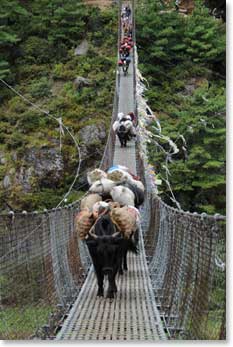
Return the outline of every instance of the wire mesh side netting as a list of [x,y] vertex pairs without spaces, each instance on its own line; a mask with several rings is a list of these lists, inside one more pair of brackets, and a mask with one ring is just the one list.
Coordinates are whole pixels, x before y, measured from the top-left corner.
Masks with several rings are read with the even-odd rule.
[[[0,215],[0,335],[1,339],[53,338],[75,299],[86,277],[90,264],[89,254],[84,243],[78,239],[74,226],[74,217],[78,210],[79,202],[64,208],[60,208],[42,213],[26,213]],[[114,149],[114,137],[111,128],[101,164],[101,168],[105,169],[112,164],[112,156]],[[113,115],[113,120],[117,115],[117,97],[118,90],[116,87]]]
[[142,209],[143,220],[147,221],[144,227],[145,246],[154,293],[159,307],[161,316],[166,326],[168,333],[172,339],[215,340],[226,338],[225,277],[226,240],[225,235],[225,218],[219,215],[211,216],[204,214],[191,213],[178,210],[167,205],[158,197],[152,184],[151,178],[144,164],[143,160],[139,157],[141,173],[145,180],[147,191],[146,207]]
[[74,215],[78,206],[67,208],[59,209],[45,213],[31,214],[12,214],[1,216],[0,221],[0,331],[1,339],[17,339],[42,338],[54,335],[69,309],[78,293],[86,276],[87,269],[81,260],[81,253],[76,233],[74,229]]

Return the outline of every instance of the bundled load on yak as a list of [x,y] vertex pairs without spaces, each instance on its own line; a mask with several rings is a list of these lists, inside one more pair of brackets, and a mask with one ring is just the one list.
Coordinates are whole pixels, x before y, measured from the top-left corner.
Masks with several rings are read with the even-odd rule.
[[[87,179],[90,186],[88,193],[81,201],[80,206],[80,211],[76,217],[76,225],[80,238],[83,239],[87,236],[90,229],[101,214],[109,213],[116,208],[121,208],[125,206],[129,206],[138,208],[144,201],[144,186],[139,177],[131,173],[127,167],[119,165],[110,168],[105,172],[99,168],[87,173]],[[121,229],[120,232],[124,233]],[[89,218],[89,223],[87,219],[87,218]]]
[[112,209],[110,213],[110,216],[112,221],[123,234],[126,239],[130,239],[132,233],[136,232],[136,231],[139,226],[140,220],[140,216],[139,212],[135,207],[131,206],[125,206],[121,207],[117,207]]
[[118,115],[117,120],[114,122],[112,127],[114,132],[116,133],[119,139],[122,148],[127,146],[127,141],[129,141],[134,137],[136,137],[136,132],[134,124],[134,119],[135,117],[132,111],[128,115],[124,115],[121,111]]
[[103,279],[106,274],[109,280],[109,285],[107,297],[113,297],[116,290],[115,277],[117,273],[123,274],[123,269],[127,271],[127,251],[130,250],[136,253],[137,251],[138,234],[140,222],[140,214],[138,208],[144,201],[144,185],[137,176],[131,173],[127,167],[119,165],[110,168],[105,172],[99,169],[95,169],[87,174],[87,179],[90,186],[88,193],[82,200],[80,206],[80,210],[75,217],[75,228],[81,240],[85,240],[91,256],[97,277],[98,283],[98,295],[103,296]]

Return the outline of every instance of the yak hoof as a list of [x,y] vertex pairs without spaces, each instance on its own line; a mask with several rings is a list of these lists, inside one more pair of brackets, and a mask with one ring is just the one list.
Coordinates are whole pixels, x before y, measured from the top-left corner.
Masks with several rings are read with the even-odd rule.
[[107,293],[107,298],[112,299],[114,298],[114,291],[111,291]]
[[99,289],[97,293],[97,297],[103,297],[104,295],[103,290]]

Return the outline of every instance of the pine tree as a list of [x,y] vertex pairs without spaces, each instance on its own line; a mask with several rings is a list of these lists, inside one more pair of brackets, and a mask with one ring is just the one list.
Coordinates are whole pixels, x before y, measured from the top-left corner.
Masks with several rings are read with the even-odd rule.
[[[160,119],[163,134],[175,141],[179,149],[179,153],[172,157],[172,161],[168,165],[170,173],[169,179],[174,193],[183,208],[187,210],[212,213],[225,213],[225,82],[224,78],[225,60],[225,25],[211,16],[208,10],[201,1],[195,3],[195,9],[191,15],[184,17],[173,11],[164,11],[164,7],[150,0],[142,11],[138,10],[137,31],[137,38],[139,50],[139,59],[141,69],[150,84],[147,94],[151,108],[155,111]],[[166,183],[165,154],[152,141],[149,145],[150,160],[155,167],[157,174],[164,180],[160,190],[164,200],[172,205],[170,190]],[[169,150],[168,143],[160,138],[159,143],[165,150]],[[180,135],[184,136],[187,146],[187,150],[183,150],[184,144]],[[152,125],[151,130],[156,134],[155,129]]]
[[15,48],[15,44],[19,42],[20,38],[18,32],[20,25],[27,15],[27,11],[21,6],[17,0],[8,1],[6,0],[2,0],[0,8],[0,74],[1,78],[7,77],[10,73],[10,66],[16,55]]

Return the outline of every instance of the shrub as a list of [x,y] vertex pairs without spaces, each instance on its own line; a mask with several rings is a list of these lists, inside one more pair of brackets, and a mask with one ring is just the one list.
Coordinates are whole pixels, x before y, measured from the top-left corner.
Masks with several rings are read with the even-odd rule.
[[68,69],[66,65],[62,63],[57,63],[59,64],[55,64],[52,73],[52,77],[55,79],[69,80],[74,78],[75,77],[75,73],[74,73],[73,69]]
[[30,63],[39,63],[39,64],[43,63],[47,63],[52,61],[54,57],[52,51],[52,47],[48,42],[47,40],[36,36],[30,36],[21,46],[23,56],[26,61]]
[[7,137],[6,144],[8,149],[15,149],[26,144],[27,142],[24,135],[16,131],[9,135]]
[[51,82],[45,77],[40,78],[42,79],[37,80],[33,80],[30,85],[30,92],[32,96],[36,98],[45,97],[51,95]]
[[49,71],[50,67],[48,65],[44,64],[40,65],[34,64],[28,65],[30,64],[25,64],[24,59],[18,59],[17,62],[18,65],[20,65],[19,78],[22,79],[27,79],[31,80],[35,78],[44,77],[48,77],[49,75]]
[[32,110],[28,110],[22,114],[18,123],[18,126],[23,133],[27,133],[31,131],[37,131],[40,124],[40,121],[38,113]]
[[19,96],[16,96],[12,98],[8,101],[9,111],[14,112],[20,113],[24,112],[27,108],[28,107],[25,103]]

